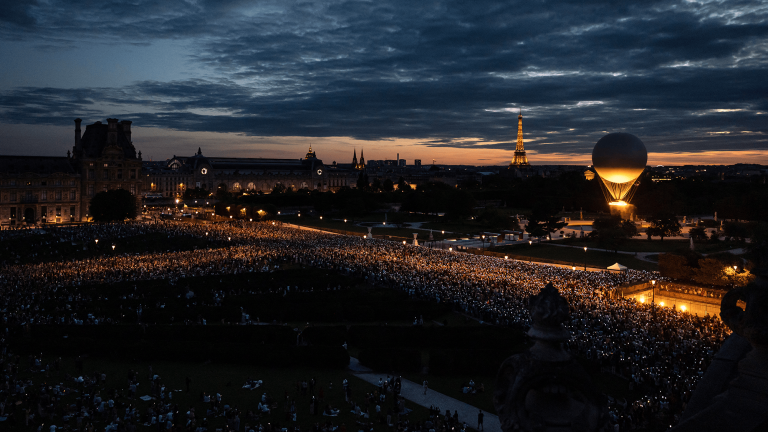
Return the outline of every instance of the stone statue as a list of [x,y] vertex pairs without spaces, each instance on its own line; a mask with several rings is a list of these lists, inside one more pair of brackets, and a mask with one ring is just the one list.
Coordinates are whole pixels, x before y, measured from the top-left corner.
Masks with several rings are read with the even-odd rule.
[[[757,280],[749,285],[731,290],[723,298],[721,305],[721,319],[734,332],[724,343],[695,390],[679,424],[673,428],[672,432],[703,431],[740,431],[747,432],[768,430],[768,283],[764,269],[756,270]],[[740,299],[746,303],[746,308],[742,309],[736,304]]]
[[538,295],[529,298],[529,307],[533,323],[528,333],[536,343],[526,352],[507,358],[498,372],[494,402],[504,432],[525,431],[608,431],[607,407],[603,398],[595,389],[587,373],[563,347],[563,342],[570,340],[570,334],[561,323],[569,319],[568,303],[550,282]]

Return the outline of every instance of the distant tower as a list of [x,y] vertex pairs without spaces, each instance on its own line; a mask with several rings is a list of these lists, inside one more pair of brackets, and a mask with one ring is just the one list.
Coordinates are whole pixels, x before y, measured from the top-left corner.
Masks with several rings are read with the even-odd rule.
[[357,149],[353,150],[353,154],[352,167],[355,168],[357,167],[358,163],[356,154],[356,150]]
[[516,149],[514,153],[514,159],[510,166],[520,167],[521,166],[530,166],[526,154],[524,147],[523,139],[522,122],[522,115],[520,109],[520,113],[518,117],[518,128]]
[[313,152],[312,149],[311,144],[307,153],[305,156],[305,159],[316,159],[316,152]]
[[365,169],[365,164],[364,153],[363,155],[364,150],[362,148],[361,150],[361,154],[358,166],[356,168],[361,170]]

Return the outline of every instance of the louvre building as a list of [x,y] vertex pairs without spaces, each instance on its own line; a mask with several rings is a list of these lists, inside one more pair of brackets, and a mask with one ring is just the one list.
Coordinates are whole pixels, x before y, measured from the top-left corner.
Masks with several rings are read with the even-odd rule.
[[75,143],[72,151],[61,157],[19,156],[0,156],[0,228],[56,223],[87,221],[89,201],[97,192],[122,188],[129,191],[138,197],[142,193],[141,152],[136,152],[131,140],[131,122],[109,118],[106,125],[99,121],[86,127],[85,133],[81,135],[81,119],[75,119]]

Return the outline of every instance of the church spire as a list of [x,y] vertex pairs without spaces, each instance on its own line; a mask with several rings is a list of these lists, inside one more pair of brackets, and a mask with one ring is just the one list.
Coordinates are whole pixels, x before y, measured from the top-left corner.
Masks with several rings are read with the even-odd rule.
[[526,153],[524,147],[523,137],[522,120],[522,114],[520,108],[518,119],[518,126],[517,141],[516,148],[514,154],[514,159],[510,165],[518,167],[523,166],[528,166],[530,165],[527,159]]
[[356,149],[354,149],[353,152],[353,157],[352,164],[353,168],[356,168],[358,164],[357,159],[356,153]]
[[364,169],[365,167],[365,161],[363,153],[363,149],[361,149],[361,154],[359,162],[359,169]]

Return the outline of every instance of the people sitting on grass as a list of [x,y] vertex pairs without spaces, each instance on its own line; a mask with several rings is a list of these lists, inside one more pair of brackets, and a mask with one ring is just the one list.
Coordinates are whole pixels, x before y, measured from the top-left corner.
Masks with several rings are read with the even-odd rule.
[[338,416],[339,412],[339,409],[337,409],[333,408],[330,404],[327,404],[323,412],[324,417],[325,416]]

